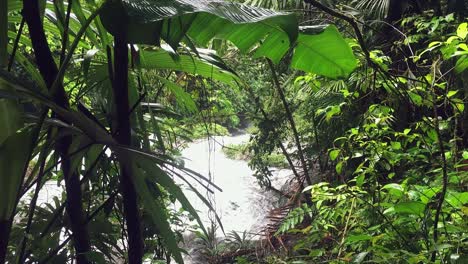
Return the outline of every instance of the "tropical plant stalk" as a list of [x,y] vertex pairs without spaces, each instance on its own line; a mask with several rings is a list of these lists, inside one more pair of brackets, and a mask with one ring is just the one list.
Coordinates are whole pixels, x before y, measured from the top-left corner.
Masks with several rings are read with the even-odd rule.
[[[130,113],[128,83],[128,46],[124,32],[119,36],[115,36],[114,61],[114,77],[113,84],[117,123],[115,137],[117,142],[122,145],[127,146],[131,146],[131,134]],[[119,153],[120,173],[120,185],[123,198],[124,212],[127,227],[128,239],[128,259],[130,264],[138,264],[142,263],[144,244],[141,230],[140,217],[138,206],[137,196],[132,178],[132,167],[128,157],[122,152]]]
[[272,73],[274,85],[277,90],[286,112],[286,115],[291,127],[295,141],[299,157],[305,178],[305,180],[308,185],[312,185],[312,182],[310,178],[305,157],[303,153],[302,147],[301,145],[299,136],[293,116],[288,104],[286,98],[275,71],[274,66],[271,60],[267,59],[268,64]]
[[[72,142],[72,137],[68,135],[58,139],[55,150],[60,156],[62,163],[61,168],[64,176],[67,194],[66,199],[66,207],[70,222],[74,245],[76,252],[76,259],[78,264],[90,263],[85,254],[91,250],[89,235],[87,225],[85,221],[84,216],[81,199],[82,195],[80,185],[79,175],[71,169],[71,160],[69,156],[69,149]],[[38,1],[33,1],[23,0],[23,16],[28,26],[34,52],[39,70],[48,88],[51,89],[58,75],[58,69],[55,63],[45,35],[40,16]],[[69,108],[69,103],[63,85],[60,83],[52,95],[54,101],[60,106],[64,108]]]
[[[438,197],[438,200],[436,204],[436,210],[434,218],[433,229],[433,239],[434,245],[437,245],[438,239],[438,229],[439,219],[442,212],[442,208],[445,198],[447,190],[448,182],[448,174],[447,161],[445,155],[445,147],[441,137],[440,127],[439,120],[439,116],[437,112],[437,107],[436,103],[437,97],[435,89],[435,80],[437,63],[434,63],[433,68],[434,68],[433,77],[433,82],[430,87],[432,92],[432,100],[433,116],[434,122],[433,126],[437,136],[437,142],[439,146],[440,151],[440,155],[442,162],[442,189],[440,193],[435,197]],[[437,251],[436,248],[431,257],[431,261],[435,261]]]

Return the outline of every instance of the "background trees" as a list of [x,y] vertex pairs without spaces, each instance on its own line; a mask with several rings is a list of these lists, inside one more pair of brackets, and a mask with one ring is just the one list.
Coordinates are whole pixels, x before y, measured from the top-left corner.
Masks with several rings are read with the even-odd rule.
[[[229,3],[190,2],[128,1],[85,2],[75,1],[1,1],[8,9],[3,8],[2,23],[2,44],[2,118],[5,127],[2,137],[2,200],[0,261],[23,262],[61,262],[74,257],[79,264],[125,257],[131,263],[142,263],[143,254],[158,251],[162,257],[182,262],[178,241],[170,226],[171,211],[165,207],[169,198],[178,200],[184,209],[197,219],[198,215],[170,176],[198,178],[210,188],[217,188],[201,175],[187,169],[171,155],[172,145],[168,143],[177,120],[181,115],[173,110],[189,113],[196,111],[196,103],[180,83],[190,83],[190,88],[207,79],[221,81],[233,87],[242,81],[213,52],[197,49],[195,45],[206,46],[214,37],[228,40],[244,52],[254,49],[257,57],[267,57],[276,63],[294,46],[293,64],[297,68],[311,68],[304,61],[310,58],[307,35],[299,34],[296,17],[290,13],[281,13]],[[58,201],[47,209],[36,207],[38,192],[51,177],[65,182],[64,202]],[[334,53],[345,61],[335,70],[324,73],[332,76],[343,75],[352,70],[354,59],[352,53]],[[167,106],[156,104],[163,89],[170,92],[176,103]],[[331,27],[335,49],[349,49],[340,35]],[[34,194],[31,200],[17,207],[21,197],[31,188]],[[143,240],[154,240],[161,241],[152,248],[145,248]],[[318,46],[316,52],[328,56],[322,48]],[[317,38],[329,38],[326,31]],[[317,65],[316,70],[323,71],[323,65]],[[159,89],[151,87],[155,82]],[[70,240],[73,247],[66,246]],[[104,233],[95,231],[105,229]]]

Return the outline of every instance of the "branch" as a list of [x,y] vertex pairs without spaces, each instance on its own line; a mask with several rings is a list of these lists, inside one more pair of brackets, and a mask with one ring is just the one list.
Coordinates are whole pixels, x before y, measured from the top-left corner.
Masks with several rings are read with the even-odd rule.
[[300,142],[299,134],[298,133],[292,113],[286,100],[286,98],[275,71],[274,66],[271,60],[267,59],[268,64],[272,72],[273,81],[276,88],[280,96],[282,102],[285,109],[287,118],[290,124],[293,134],[298,152],[299,157],[305,177],[305,179],[308,185],[312,185],[312,182],[309,176],[309,173],[306,162]]

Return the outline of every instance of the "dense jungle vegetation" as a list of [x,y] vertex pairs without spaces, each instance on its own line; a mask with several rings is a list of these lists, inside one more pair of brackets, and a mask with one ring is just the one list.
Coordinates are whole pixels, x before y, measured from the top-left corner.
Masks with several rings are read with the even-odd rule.
[[[0,0],[0,263],[183,263],[183,255],[187,253],[182,234],[188,230],[195,230],[204,263],[468,263],[468,8],[468,0],[240,0],[236,1],[180,0]],[[248,127],[251,138],[247,144],[226,146],[225,151],[232,158],[247,160],[264,192],[273,191],[282,197],[280,206],[271,212],[261,237],[253,238],[246,233],[228,233],[225,238],[216,237],[215,229],[204,225],[176,178],[193,191],[208,207],[212,206],[204,194],[220,190],[207,176],[185,167],[181,151],[191,141],[213,135],[226,135]],[[270,178],[272,166],[290,169],[292,177],[282,189],[273,188]],[[39,193],[49,181],[57,183],[63,193],[41,206],[38,202]]]

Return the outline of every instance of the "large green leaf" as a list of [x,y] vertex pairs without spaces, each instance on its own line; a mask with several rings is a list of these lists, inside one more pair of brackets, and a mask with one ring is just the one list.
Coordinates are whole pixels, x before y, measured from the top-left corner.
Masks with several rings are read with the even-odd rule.
[[[4,98],[0,98],[0,123],[3,127],[0,130],[0,220],[7,220],[11,215],[18,195],[19,187],[30,152],[30,144],[28,144],[31,135],[26,131],[16,132],[23,127],[23,120],[21,110],[15,99]],[[0,92],[12,92],[12,90],[6,82],[0,82]]]
[[133,166],[133,181],[137,192],[145,208],[149,213],[155,225],[157,226],[161,236],[163,237],[165,244],[167,248],[171,253],[177,263],[183,263],[181,252],[181,250],[178,246],[177,241],[168,221],[168,218],[164,206],[159,199],[155,198],[151,193],[147,185],[146,180],[145,172],[136,168],[136,166]]
[[11,135],[15,133],[19,129],[22,124],[21,119],[21,114],[18,106],[13,100],[5,99],[0,99],[0,124],[3,126],[0,130],[0,145]]
[[350,47],[343,38],[335,26],[330,25],[322,32],[318,34],[300,34],[297,43],[292,60],[291,67],[308,72],[312,72],[321,75],[332,78],[344,77],[350,74],[357,66],[357,61]]
[[184,37],[188,36],[198,44],[204,45],[213,38],[219,38],[231,41],[242,51],[247,51],[253,47],[260,41],[265,40],[271,44],[273,39],[277,44],[281,42],[281,52],[275,47],[262,51],[263,55],[275,61],[282,57],[287,50],[284,45],[290,46],[297,39],[297,20],[294,14],[290,13],[277,12],[265,9],[257,8],[231,2],[199,0],[123,0],[119,1],[107,1],[101,17],[104,27],[115,36],[127,31],[127,40],[132,43],[149,44],[159,44],[161,38],[175,48]]
[[27,129],[20,132],[13,134],[4,141],[0,146],[0,220],[5,220],[9,219],[13,211],[22,178],[26,164],[27,164],[30,153],[30,148],[31,134]]
[[142,68],[149,69],[165,69],[181,71],[188,73],[195,74],[208,78],[211,78],[234,86],[239,79],[237,75],[224,65],[222,61],[213,55],[211,55],[200,53],[200,56],[185,55],[182,54],[175,57],[168,52],[162,49],[154,51],[140,51],[140,64]]

